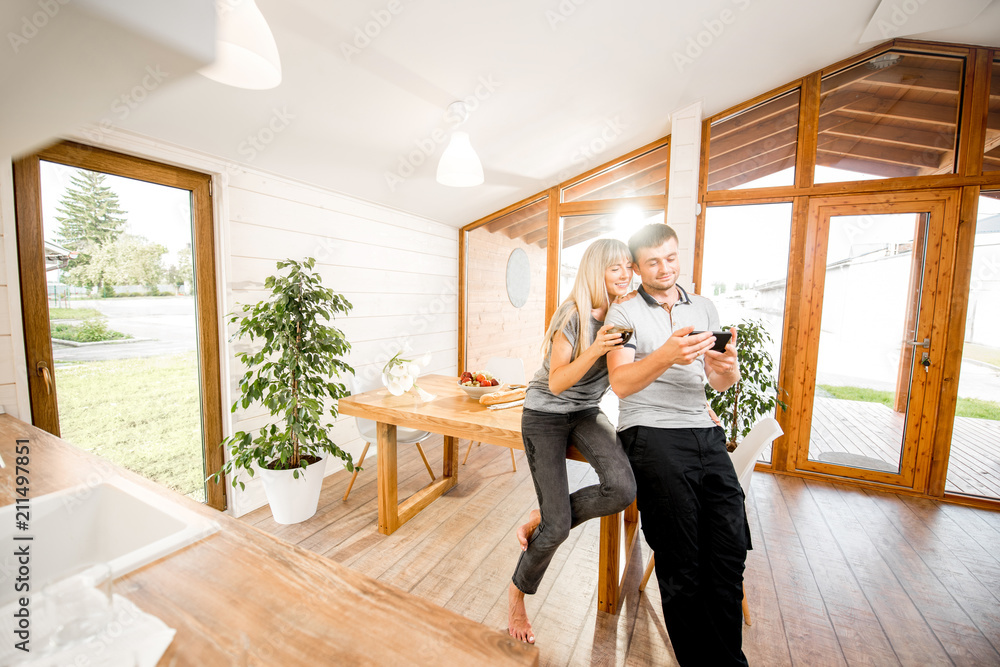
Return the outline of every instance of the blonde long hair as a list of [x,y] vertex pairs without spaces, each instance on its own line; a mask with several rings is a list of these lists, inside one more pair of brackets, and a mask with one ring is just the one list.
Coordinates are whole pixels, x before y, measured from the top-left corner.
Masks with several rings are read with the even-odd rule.
[[606,307],[610,305],[605,278],[606,269],[619,263],[631,264],[632,260],[627,244],[615,239],[600,239],[592,243],[584,253],[570,294],[562,303],[553,315],[543,341],[542,350],[543,354],[547,354],[557,332],[561,331],[574,312],[578,312],[579,328],[573,353],[573,359],[593,343],[590,324],[590,314],[592,309]]

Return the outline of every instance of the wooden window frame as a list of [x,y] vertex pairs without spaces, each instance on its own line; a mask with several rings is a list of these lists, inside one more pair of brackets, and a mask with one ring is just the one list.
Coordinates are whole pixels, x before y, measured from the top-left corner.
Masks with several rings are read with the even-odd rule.
[[669,180],[669,154],[667,165],[667,178],[663,195],[650,195],[637,197],[561,202],[563,191],[596,175],[622,165],[648,152],[669,146],[671,136],[667,135],[540,192],[534,194],[464,226],[459,229],[459,242],[458,367],[463,370],[466,366],[466,323],[467,311],[466,304],[468,271],[467,260],[469,233],[491,222],[548,197],[547,238],[546,302],[544,323],[547,328],[550,318],[558,306],[559,272],[562,239],[561,218],[566,216],[610,213],[630,205],[645,210],[663,210],[666,215]]
[[[29,394],[33,424],[59,436],[57,406],[55,392],[49,401],[42,379],[32,372],[38,362],[52,363],[51,339],[29,334],[48,330],[49,313],[44,270],[32,261],[43,253],[40,162],[45,161],[191,191],[193,226],[192,249],[196,288],[196,310],[203,447],[207,474],[212,474],[223,466],[224,454],[219,444],[223,439],[223,417],[215,245],[211,183],[212,175],[69,141],[62,141],[14,162],[14,184],[18,239],[19,270]],[[226,508],[225,480],[206,484],[206,505],[219,510]]]
[[[944,355],[946,362],[956,368],[960,359],[967,306],[966,299],[974,237],[979,190],[1000,189],[1000,172],[983,172],[983,161],[992,63],[1000,56],[1000,49],[901,39],[895,39],[843,60],[703,120],[699,199],[701,206],[696,225],[695,265],[694,280],[700,286],[704,247],[704,225],[707,206],[754,204],[791,201],[793,205],[783,340],[794,341],[805,335],[807,313],[800,307],[807,289],[803,268],[806,257],[810,199],[820,197],[952,189],[962,192],[953,269],[956,274],[952,282],[948,342]],[[956,163],[954,174],[906,177],[815,185],[812,180],[816,158],[820,84],[822,77],[850,67],[891,50],[943,56],[963,56],[965,60],[960,98]],[[707,163],[711,124],[782,94],[801,84],[796,180],[793,186],[708,192],[707,187]],[[996,509],[1000,502],[944,492],[954,411],[957,400],[957,382],[944,388],[937,408],[932,463],[926,475],[926,492],[894,488],[895,492]],[[757,468],[802,477],[817,475],[795,470],[796,448],[787,435],[774,442],[771,464],[757,463]],[[783,352],[778,365],[780,386],[789,386],[800,381],[807,374],[801,354]],[[785,433],[793,434],[801,407],[793,400],[787,409],[776,416]],[[854,481],[844,483],[879,488],[883,485]]]
[[[991,66],[1000,56],[1000,49],[985,47],[894,38],[703,119],[698,199],[700,206],[696,219],[693,279],[700,286],[703,263],[704,225],[707,205],[720,206],[783,202],[793,203],[783,339],[791,342],[804,335],[805,316],[800,307],[806,287],[803,267],[806,254],[810,199],[816,197],[954,189],[962,192],[951,298],[950,339],[962,338],[959,327],[964,327],[965,298],[974,236],[969,230],[974,227],[979,191],[1000,189],[1000,172],[983,172]],[[955,172],[951,174],[915,176],[823,184],[814,184],[821,77],[849,68],[890,50],[965,58],[961,88]],[[711,124],[797,88],[801,88],[794,185],[787,186],[707,192],[707,166]],[[460,229],[459,276],[459,365],[464,364],[465,316],[466,246],[469,232],[499,217],[549,195],[546,323],[557,304],[560,239],[561,216],[608,212],[626,204],[638,204],[645,208],[658,204],[654,197],[561,203],[562,190],[668,142],[669,135],[467,225]],[[942,394],[938,409],[938,429],[926,493],[894,488],[894,492],[940,499],[996,509],[999,502],[944,493],[949,439],[944,437],[943,429],[949,433],[958,392],[956,386]],[[812,474],[795,471],[788,436],[774,442],[771,465],[758,463],[758,468],[806,478]],[[779,364],[779,381],[787,387],[805,374],[801,355],[783,352]],[[786,433],[792,433],[794,405],[777,415]],[[952,340],[945,352],[946,359],[960,358],[962,345]],[[667,196],[661,198],[664,212]],[[867,485],[853,480],[851,485]]]

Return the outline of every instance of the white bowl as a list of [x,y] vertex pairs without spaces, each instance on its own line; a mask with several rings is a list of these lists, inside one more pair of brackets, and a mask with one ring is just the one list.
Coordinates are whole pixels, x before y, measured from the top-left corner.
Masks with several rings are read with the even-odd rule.
[[462,385],[460,381],[458,385],[472,399],[477,400],[482,396],[488,393],[501,390],[503,387],[502,385],[494,386],[470,386]]

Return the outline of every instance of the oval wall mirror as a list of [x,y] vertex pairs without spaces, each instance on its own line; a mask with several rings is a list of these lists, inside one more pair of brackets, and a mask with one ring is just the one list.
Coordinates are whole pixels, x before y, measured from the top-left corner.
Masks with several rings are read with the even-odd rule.
[[506,269],[506,286],[508,297],[512,305],[516,308],[522,307],[527,301],[530,289],[530,266],[529,259],[525,251],[520,248],[515,248],[509,256]]

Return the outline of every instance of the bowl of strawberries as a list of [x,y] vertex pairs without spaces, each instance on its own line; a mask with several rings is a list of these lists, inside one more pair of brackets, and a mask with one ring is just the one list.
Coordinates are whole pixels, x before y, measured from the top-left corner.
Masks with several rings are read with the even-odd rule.
[[459,379],[459,387],[471,398],[477,400],[483,395],[492,391],[497,391],[501,388],[501,383],[489,373],[485,371],[465,371]]

